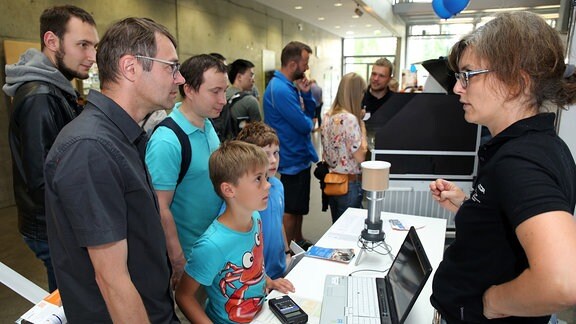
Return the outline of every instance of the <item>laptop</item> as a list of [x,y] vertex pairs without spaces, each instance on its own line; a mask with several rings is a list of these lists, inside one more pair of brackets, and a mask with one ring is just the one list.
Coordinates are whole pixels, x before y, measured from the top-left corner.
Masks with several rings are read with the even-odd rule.
[[291,258],[289,264],[287,264],[286,269],[283,275],[284,278],[301,260],[305,255],[306,251],[296,243],[292,240],[290,244],[290,249],[294,254]]
[[405,321],[432,271],[430,263],[414,227],[411,227],[402,245],[387,274],[384,278],[328,275],[325,281],[324,294],[320,320],[320,324],[337,323],[347,324],[356,323],[370,323],[401,324]]

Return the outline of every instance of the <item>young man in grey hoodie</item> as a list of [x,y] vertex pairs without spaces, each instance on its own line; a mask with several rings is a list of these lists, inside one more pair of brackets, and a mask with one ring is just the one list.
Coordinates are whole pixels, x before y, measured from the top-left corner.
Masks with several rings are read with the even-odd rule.
[[9,141],[12,156],[14,193],[18,212],[18,227],[26,243],[47,268],[49,291],[57,289],[48,245],[44,201],[44,175],[43,168],[46,156],[60,130],[69,122],[79,114],[82,108],[77,102],[78,96],[71,83],[72,78],[84,79],[88,78],[88,71],[96,60],[96,52],[95,47],[99,40],[95,22],[92,16],[83,9],[70,5],[47,8],[40,17],[41,52],[34,49],[27,50],[20,58],[18,63],[6,66],[6,83],[3,87],[4,92],[14,99],[10,110]]

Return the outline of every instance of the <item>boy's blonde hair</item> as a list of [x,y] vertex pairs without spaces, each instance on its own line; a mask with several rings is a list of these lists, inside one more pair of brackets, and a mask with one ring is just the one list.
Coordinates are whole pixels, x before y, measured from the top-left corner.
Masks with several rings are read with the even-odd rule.
[[265,147],[272,144],[279,145],[279,140],[276,131],[265,123],[259,121],[257,122],[251,122],[246,125],[240,132],[237,136],[236,140],[247,142],[255,145],[261,147]]
[[223,200],[225,198],[221,190],[221,184],[225,182],[237,185],[240,178],[250,172],[254,172],[260,169],[266,169],[269,163],[268,158],[263,149],[253,144],[240,141],[235,140],[222,143],[220,147],[211,154],[209,161],[209,174],[215,191]]

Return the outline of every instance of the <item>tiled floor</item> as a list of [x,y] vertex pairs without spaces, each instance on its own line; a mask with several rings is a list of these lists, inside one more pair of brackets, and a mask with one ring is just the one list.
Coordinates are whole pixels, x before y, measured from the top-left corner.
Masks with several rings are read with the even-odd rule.
[[[0,261],[6,265],[43,288],[47,290],[48,286],[44,266],[34,255],[24,242],[17,229],[17,216],[15,207],[0,209],[0,227],[2,231],[2,235],[0,235]],[[12,323],[17,319],[32,306],[32,304],[10,289],[2,284],[0,284],[0,323]]]
[[[17,219],[15,206],[7,208],[0,209],[0,228],[2,232],[0,236],[0,261],[43,288],[47,290],[47,282],[44,268],[41,262],[36,259],[33,254],[24,243],[17,229]],[[329,212],[321,212],[321,201],[320,192],[317,180],[313,177],[311,191],[310,214],[305,216],[304,225],[304,236],[314,242],[318,240],[331,224],[331,221]],[[0,323],[13,323],[16,319],[30,308],[33,305],[5,286],[0,283]],[[575,310],[560,313],[560,319],[569,324],[576,323],[576,319]],[[317,144],[319,134],[317,131],[314,135],[315,144]]]

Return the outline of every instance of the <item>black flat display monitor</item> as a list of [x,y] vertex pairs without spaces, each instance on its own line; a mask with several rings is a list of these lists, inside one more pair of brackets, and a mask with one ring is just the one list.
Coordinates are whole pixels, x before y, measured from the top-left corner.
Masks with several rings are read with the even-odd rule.
[[451,71],[445,58],[441,58],[437,59],[432,59],[421,62],[421,65],[429,72],[429,76],[435,79],[437,83],[441,85],[444,90],[449,94],[454,94],[453,89],[456,82],[455,76],[453,71]]
[[390,174],[442,175],[471,176],[475,173],[475,154],[479,140],[480,133],[477,125],[466,122],[464,118],[464,111],[457,95],[430,93],[396,93],[366,121],[366,126],[369,137],[374,136],[374,147],[377,152],[383,150],[396,152],[376,154],[376,160],[383,160],[391,163]]

